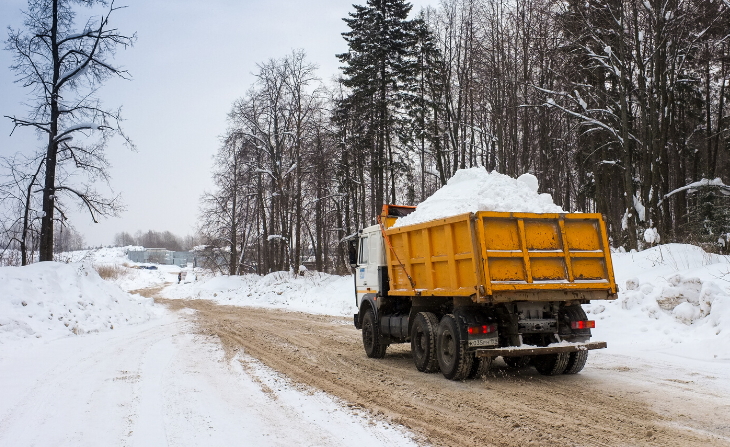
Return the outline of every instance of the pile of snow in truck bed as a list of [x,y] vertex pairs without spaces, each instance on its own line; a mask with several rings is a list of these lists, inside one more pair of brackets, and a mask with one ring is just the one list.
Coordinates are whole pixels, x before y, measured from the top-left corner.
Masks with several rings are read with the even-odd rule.
[[22,338],[57,338],[62,336],[110,330],[121,325],[141,323],[150,319],[159,313],[152,300],[124,292],[116,285],[101,278],[91,265],[84,263],[65,264],[54,262],[44,262],[22,267],[0,267],[0,343]]
[[554,204],[551,195],[546,193],[538,194],[538,179],[530,174],[524,174],[517,179],[495,172],[490,172],[480,167],[458,170],[448,183],[417,206],[416,210],[410,214],[397,220],[393,227],[410,225],[472,212],[486,211],[548,213],[560,213],[564,212],[560,207]]

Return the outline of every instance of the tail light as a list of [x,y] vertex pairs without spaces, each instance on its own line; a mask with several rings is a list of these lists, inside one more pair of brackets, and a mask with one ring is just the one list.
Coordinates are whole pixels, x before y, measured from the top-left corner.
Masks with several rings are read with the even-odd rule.
[[574,329],[588,329],[595,328],[595,321],[590,320],[586,321],[582,321],[572,321],[571,324],[571,328]]
[[487,325],[473,326],[468,327],[468,334],[473,335],[496,333],[497,331],[497,324],[491,324]]

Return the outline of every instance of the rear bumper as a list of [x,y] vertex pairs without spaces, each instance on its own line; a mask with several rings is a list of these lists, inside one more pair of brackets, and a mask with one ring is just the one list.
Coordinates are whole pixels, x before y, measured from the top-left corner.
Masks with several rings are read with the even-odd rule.
[[499,356],[506,357],[526,356],[550,354],[581,351],[587,350],[602,349],[607,347],[607,342],[588,342],[586,343],[564,343],[552,345],[545,347],[526,346],[520,347],[511,347],[482,349],[478,349],[474,352],[477,357],[495,357]]

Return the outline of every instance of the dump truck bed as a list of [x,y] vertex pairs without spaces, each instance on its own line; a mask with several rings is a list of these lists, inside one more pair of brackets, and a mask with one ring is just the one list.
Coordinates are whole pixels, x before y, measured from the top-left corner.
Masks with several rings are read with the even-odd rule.
[[[556,214],[477,212],[396,228],[385,229],[388,271],[390,280],[388,294],[396,296],[469,296],[476,302],[492,302],[519,300],[561,299],[559,293],[563,294],[566,300],[575,298],[578,291],[585,299],[609,299],[614,297],[617,291],[612,268],[610,252],[604,220],[600,214],[576,213]],[[385,227],[389,226],[395,220],[386,220]]]

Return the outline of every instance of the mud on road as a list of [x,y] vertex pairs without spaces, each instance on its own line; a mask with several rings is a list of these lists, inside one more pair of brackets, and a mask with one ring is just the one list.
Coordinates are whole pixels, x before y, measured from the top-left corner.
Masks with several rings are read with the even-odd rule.
[[424,443],[440,446],[662,446],[730,446],[727,433],[708,430],[717,421],[699,420],[692,426],[670,414],[658,414],[649,402],[640,400],[634,390],[612,383],[609,370],[600,380],[583,374],[549,377],[540,376],[532,367],[514,372],[498,360],[488,375],[480,379],[457,382],[448,381],[440,373],[428,374],[418,372],[412,362],[409,344],[390,345],[384,360],[368,359],[362,348],[360,332],[355,329],[350,319],[262,309],[222,306],[206,301],[159,300],[174,309],[191,308],[196,310],[196,320],[202,333],[217,336],[230,356],[241,350],[294,381],[322,390],[372,414],[408,428]]

